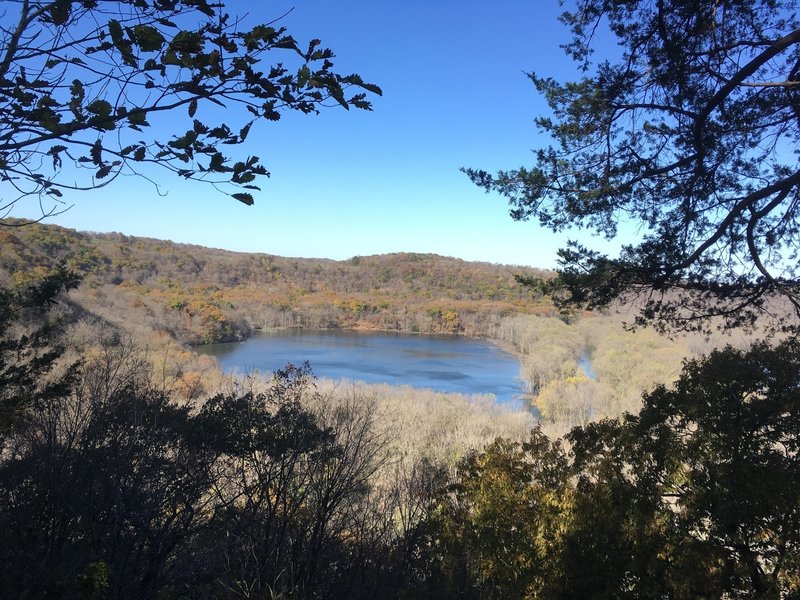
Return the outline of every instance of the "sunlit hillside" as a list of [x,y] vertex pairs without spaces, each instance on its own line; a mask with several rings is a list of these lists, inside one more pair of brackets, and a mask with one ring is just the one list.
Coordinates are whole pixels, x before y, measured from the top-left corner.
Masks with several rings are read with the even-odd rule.
[[515,275],[549,275],[546,271],[465,261],[441,256],[403,253],[352,258],[348,262],[239,253],[117,234],[82,233],[52,225],[29,224],[0,231],[0,271],[13,285],[33,282],[61,264],[83,276],[81,285],[70,293],[71,344],[79,355],[84,346],[107,337],[109,328],[123,332],[149,351],[149,360],[179,392],[193,398],[218,388],[220,379],[212,359],[191,352],[193,344],[245,339],[259,330],[279,328],[349,328],[417,333],[456,334],[484,337],[503,345],[520,359],[522,376],[530,392],[528,400],[551,433],[561,434],[573,426],[639,409],[642,391],[658,384],[670,384],[678,375],[683,358],[722,342],[707,342],[696,336],[670,340],[650,330],[624,331],[621,315],[588,313],[561,315],[550,302],[517,282]]
[[83,233],[51,225],[32,224],[0,231],[0,269],[17,284],[32,279],[61,263],[83,276],[83,286],[72,298],[88,311],[132,330],[141,328],[165,331],[179,342],[192,344],[235,340],[247,337],[254,330],[277,327],[360,328],[422,333],[458,333],[468,335],[487,335],[501,318],[517,314],[555,314],[549,301],[536,297],[515,281],[515,275],[542,275],[547,273],[528,268],[476,263],[434,255],[404,253],[353,258],[347,261],[277,257],[263,254],[245,254],[122,235]]

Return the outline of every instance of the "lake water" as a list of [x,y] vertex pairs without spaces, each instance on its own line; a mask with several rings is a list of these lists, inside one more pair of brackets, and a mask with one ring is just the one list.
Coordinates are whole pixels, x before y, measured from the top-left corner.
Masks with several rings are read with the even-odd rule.
[[307,360],[316,376],[323,378],[357,380],[372,383],[402,384],[441,391],[469,394],[494,394],[500,402],[511,402],[525,391],[520,376],[520,365],[516,358],[490,342],[454,336],[436,336],[332,330],[321,331],[287,330],[255,336],[243,342],[197,346],[198,351],[215,356],[226,371],[250,372],[256,370],[267,373],[283,368],[289,363],[300,365]]

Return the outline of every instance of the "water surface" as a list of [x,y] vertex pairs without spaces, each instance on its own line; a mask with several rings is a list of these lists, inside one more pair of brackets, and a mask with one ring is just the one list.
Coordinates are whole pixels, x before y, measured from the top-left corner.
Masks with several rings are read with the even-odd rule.
[[322,378],[356,380],[374,383],[402,384],[445,392],[455,392],[467,394],[494,394],[500,402],[510,402],[524,392],[520,376],[520,366],[515,357],[489,342],[456,336],[438,336],[332,330],[285,330],[272,333],[264,333],[242,342],[198,346],[196,350],[215,356],[226,371],[268,373],[285,367],[287,363],[299,365],[308,360],[315,375]]

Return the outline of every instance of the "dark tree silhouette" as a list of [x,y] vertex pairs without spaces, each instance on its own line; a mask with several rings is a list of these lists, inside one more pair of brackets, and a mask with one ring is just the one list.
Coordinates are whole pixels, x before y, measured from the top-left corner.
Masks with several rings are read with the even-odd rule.
[[[575,242],[560,252],[560,278],[545,285],[562,303],[598,307],[637,296],[641,302],[640,322],[652,322],[665,329],[705,329],[713,316],[726,327],[751,326],[759,313],[786,314],[786,302],[800,315],[800,290],[797,279],[800,172],[796,148],[800,135],[800,25],[797,1],[735,0],[714,3],[691,0],[582,0],[561,18],[574,35],[565,50],[587,73],[580,81],[563,83],[531,73],[530,78],[553,112],[536,120],[541,129],[555,140],[555,145],[536,150],[534,166],[491,174],[481,170],[465,169],[475,183],[509,198],[513,219],[535,219],[548,228],[586,227],[612,239],[621,220],[639,224],[644,232],[638,244],[624,246],[618,258],[605,256]],[[609,29],[623,51],[619,61],[590,62],[599,29]],[[796,329],[796,319],[782,324]]]
[[62,396],[70,388],[78,371],[74,365],[56,376],[48,377],[63,353],[63,349],[57,342],[56,332],[58,321],[48,317],[49,308],[56,303],[61,293],[77,286],[80,278],[74,273],[64,268],[57,268],[40,280],[27,286],[0,290],[0,443],[8,429],[12,427],[22,412],[37,403]]
[[314,113],[325,103],[370,110],[366,94],[382,92],[355,74],[344,76],[333,71],[332,52],[315,39],[303,47],[275,23],[250,26],[228,15],[224,3],[205,0],[11,0],[0,8],[0,179],[12,193],[0,203],[0,213],[7,212],[23,197],[51,198],[42,212],[56,212],[64,190],[84,190],[102,187],[121,174],[147,173],[146,164],[164,167],[180,177],[224,185],[233,198],[252,205],[256,178],[269,174],[256,155],[233,160],[220,149],[244,143],[255,120],[278,120],[284,110]]

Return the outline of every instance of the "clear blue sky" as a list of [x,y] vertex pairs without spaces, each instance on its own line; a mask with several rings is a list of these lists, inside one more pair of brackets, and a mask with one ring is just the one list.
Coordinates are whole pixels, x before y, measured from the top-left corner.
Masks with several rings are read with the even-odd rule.
[[[532,148],[545,145],[532,121],[547,109],[523,73],[530,70],[564,79],[578,75],[559,47],[568,33],[556,19],[561,10],[556,0],[366,2],[351,1],[253,2],[229,1],[231,13],[248,14],[247,23],[267,22],[295,7],[282,23],[301,44],[315,37],[335,51],[337,72],[356,72],[383,88],[384,97],[374,99],[374,112],[325,109],[318,117],[286,114],[280,122],[260,124],[251,131],[247,153],[259,155],[273,176],[263,181],[254,206],[247,207],[207,187],[171,178],[167,172],[157,174],[166,196],[160,197],[149,182],[128,178],[102,190],[66,198],[74,207],[49,221],[84,231],[113,231],[222,248],[290,256],[342,258],[401,251],[430,252],[472,260],[553,267],[556,250],[569,236],[556,236],[531,223],[513,223],[504,200],[475,188],[458,167],[511,168],[530,162]],[[37,216],[33,206],[21,206],[16,216]]]

